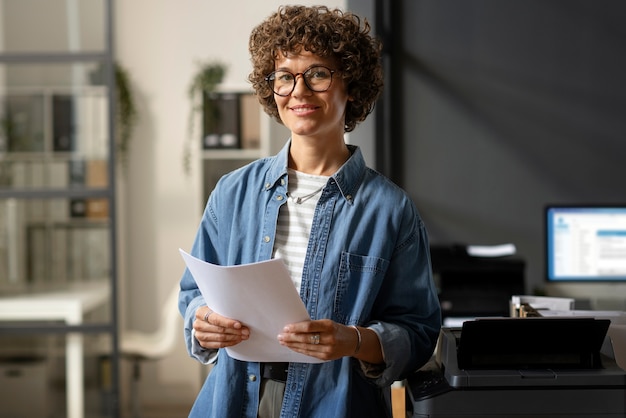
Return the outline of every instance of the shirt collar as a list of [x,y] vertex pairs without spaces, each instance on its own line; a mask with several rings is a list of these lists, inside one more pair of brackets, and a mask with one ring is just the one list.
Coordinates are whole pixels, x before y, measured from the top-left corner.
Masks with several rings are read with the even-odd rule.
[[[365,174],[366,165],[360,147],[353,145],[347,145],[351,155],[350,157],[331,178],[334,179],[343,197],[351,203]],[[273,160],[266,174],[264,185],[265,190],[273,189],[281,180],[287,176],[288,156],[291,140],[289,140],[280,151]]]

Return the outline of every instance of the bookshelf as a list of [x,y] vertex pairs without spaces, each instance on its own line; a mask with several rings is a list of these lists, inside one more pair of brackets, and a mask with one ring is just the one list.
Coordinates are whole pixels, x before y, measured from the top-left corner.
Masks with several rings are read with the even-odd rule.
[[[222,86],[209,98],[204,97],[203,104],[202,135],[200,140],[201,146],[201,152],[204,204],[220,177],[225,174],[257,159],[275,154],[283,147],[290,135],[288,129],[265,113],[254,94],[244,86]],[[211,105],[207,105],[210,99]]]
[[[108,104],[107,89],[103,86],[82,86],[77,88],[59,87],[6,88],[0,98],[0,120],[5,128],[0,150],[2,169],[0,188],[7,197],[20,191],[25,198],[19,199],[8,197],[0,208],[0,214],[5,220],[0,227],[0,236],[7,237],[0,241],[0,258],[3,262],[0,274],[0,291],[17,292],[26,287],[33,290],[44,289],[70,281],[95,280],[96,276],[81,277],[73,274],[70,278],[55,271],[90,271],[89,263],[100,264],[102,260],[110,260],[110,223],[108,218],[109,198],[82,196],[83,192],[106,193],[108,186]],[[58,198],[40,198],[45,194],[59,194]],[[67,198],[59,196],[67,191],[75,195]],[[89,242],[90,251],[83,251]],[[97,279],[109,277],[104,274]],[[64,266],[61,270],[57,264]]]
[[[41,387],[46,391],[33,392],[27,397],[12,397],[0,393],[1,408],[16,416],[38,416],[37,408],[44,409],[49,417],[119,416],[118,383],[115,180],[115,151],[113,141],[115,84],[112,45],[112,0],[75,3],[52,0],[36,0],[27,2],[4,2],[0,7],[0,101],[0,364],[15,370],[10,386]],[[97,380],[96,367],[89,367],[95,355],[91,349],[99,340],[108,342],[97,347],[111,359],[104,396],[96,398],[87,396]],[[29,380],[29,369],[38,370],[34,381]],[[48,402],[53,399],[65,398],[65,402]]]

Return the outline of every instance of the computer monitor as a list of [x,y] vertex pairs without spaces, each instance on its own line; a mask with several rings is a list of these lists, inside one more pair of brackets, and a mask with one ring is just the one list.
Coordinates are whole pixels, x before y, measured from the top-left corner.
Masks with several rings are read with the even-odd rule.
[[626,204],[620,205],[550,205],[545,207],[545,230],[546,278],[548,282],[626,282]]

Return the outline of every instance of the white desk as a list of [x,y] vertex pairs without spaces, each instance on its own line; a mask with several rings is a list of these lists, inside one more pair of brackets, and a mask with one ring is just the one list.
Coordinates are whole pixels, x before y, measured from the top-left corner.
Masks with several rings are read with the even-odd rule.
[[[103,305],[110,299],[110,283],[97,283],[82,284],[63,291],[31,294],[13,297],[0,297],[0,321],[63,321],[68,325],[81,325],[85,314]],[[84,416],[84,394],[83,379],[84,375],[83,354],[83,336],[79,333],[69,333],[66,337],[66,392],[67,418],[80,418]]]

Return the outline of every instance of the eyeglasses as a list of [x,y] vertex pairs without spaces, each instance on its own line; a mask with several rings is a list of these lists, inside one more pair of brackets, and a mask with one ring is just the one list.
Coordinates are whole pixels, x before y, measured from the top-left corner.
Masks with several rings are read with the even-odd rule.
[[265,78],[273,92],[278,95],[283,97],[288,96],[292,93],[295,88],[298,75],[301,75],[307,88],[314,92],[325,92],[330,88],[332,81],[332,76],[335,71],[323,66],[313,66],[301,73],[294,74],[285,70],[278,70],[271,73]]

